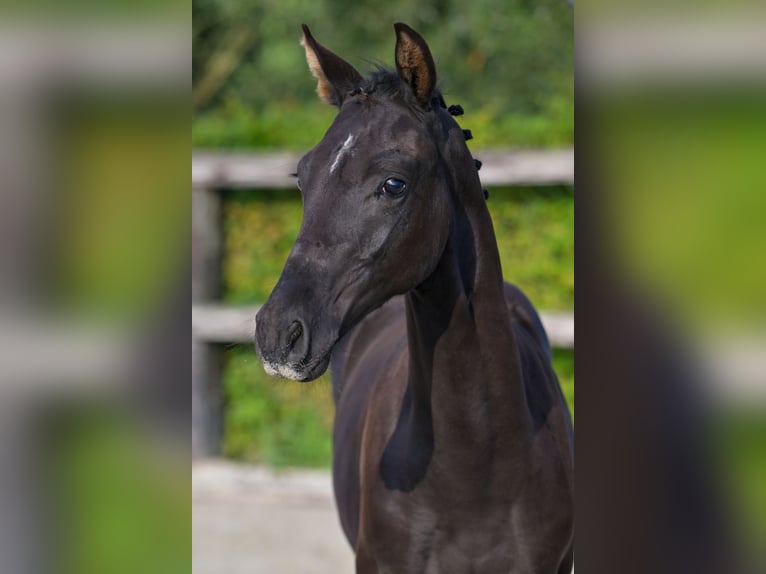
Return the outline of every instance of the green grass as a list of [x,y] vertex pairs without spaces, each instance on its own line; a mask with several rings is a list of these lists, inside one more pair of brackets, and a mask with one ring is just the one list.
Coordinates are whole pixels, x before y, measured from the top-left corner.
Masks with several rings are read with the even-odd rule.
[[[278,466],[329,466],[331,459],[331,431],[334,412],[328,374],[309,385],[278,380],[267,376],[250,348],[235,348],[227,353],[224,375],[224,384],[227,404],[223,454],[232,458]],[[573,262],[574,199],[572,189],[565,187],[493,189],[488,205],[493,218],[505,276],[523,289],[539,309],[569,310],[573,308],[574,275]],[[296,190],[230,192],[226,197],[223,220],[225,239],[223,275],[226,301],[232,303],[264,302],[275,285],[300,226],[301,202]],[[554,366],[571,409],[574,405],[574,355],[572,351],[555,350]]]

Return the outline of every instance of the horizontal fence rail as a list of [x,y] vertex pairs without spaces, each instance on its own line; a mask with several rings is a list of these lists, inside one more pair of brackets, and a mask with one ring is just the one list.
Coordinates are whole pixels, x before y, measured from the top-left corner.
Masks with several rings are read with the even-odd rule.
[[[295,172],[300,155],[286,152],[266,153],[240,152],[196,149],[192,154],[192,188],[193,204],[192,237],[192,450],[195,457],[214,455],[220,453],[223,430],[224,402],[221,374],[223,346],[227,344],[252,345],[257,305],[227,306],[220,301],[222,286],[221,266],[224,242],[221,220],[223,198],[220,192],[227,189],[294,189],[297,181],[290,175]],[[518,186],[574,185],[574,149],[552,150],[472,150],[473,155],[482,162],[480,177],[484,187]],[[572,313],[541,313],[552,347],[570,349],[574,347],[574,321]]]
[[[196,340],[214,343],[252,343],[255,324],[255,315],[260,307],[256,305],[252,306],[228,306],[220,304],[210,304],[206,305],[192,305],[192,335]],[[574,348],[574,317],[572,313],[541,312],[541,319],[548,335],[551,346],[555,348],[570,349]]]
[[[287,153],[258,154],[238,152],[219,152],[198,150],[192,153],[192,187],[221,189],[264,188],[295,188],[295,178],[290,175],[295,172],[300,155]],[[556,150],[518,150],[514,151],[478,150],[473,153],[482,163],[480,175],[483,186],[556,185],[572,185],[574,181],[574,149]]]

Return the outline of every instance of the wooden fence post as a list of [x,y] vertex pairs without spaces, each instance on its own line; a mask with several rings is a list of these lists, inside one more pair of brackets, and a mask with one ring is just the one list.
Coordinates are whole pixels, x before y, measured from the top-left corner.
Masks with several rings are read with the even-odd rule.
[[[221,376],[221,349],[212,344],[192,338],[192,457],[210,456],[220,454],[223,423],[223,396]],[[219,193],[212,189],[192,188],[192,303],[203,303],[217,300],[221,290],[221,263],[222,233],[220,224],[221,216],[221,199]]]

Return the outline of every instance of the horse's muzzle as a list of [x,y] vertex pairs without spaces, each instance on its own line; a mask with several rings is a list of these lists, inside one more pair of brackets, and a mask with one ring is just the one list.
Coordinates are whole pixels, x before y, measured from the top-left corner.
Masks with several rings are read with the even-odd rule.
[[299,317],[284,318],[286,314],[274,311],[267,305],[256,315],[255,344],[256,352],[261,360],[265,370],[270,375],[300,381],[310,381],[320,376],[328,367],[331,347],[316,345],[317,341],[310,331],[305,320]]

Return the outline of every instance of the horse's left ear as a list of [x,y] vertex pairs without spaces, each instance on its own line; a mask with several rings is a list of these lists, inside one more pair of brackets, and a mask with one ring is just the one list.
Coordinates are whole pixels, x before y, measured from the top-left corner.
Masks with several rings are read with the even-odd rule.
[[422,36],[405,24],[397,22],[394,26],[397,38],[395,53],[395,58],[397,70],[401,78],[405,80],[412,88],[418,101],[425,106],[430,103],[436,83],[436,73],[433,59],[427,44]]
[[305,50],[307,62],[311,73],[318,80],[317,91],[319,96],[326,103],[340,107],[347,94],[359,86],[363,80],[361,74],[350,64],[334,53],[317,42],[312,35],[307,25],[302,25],[303,35],[301,42]]

